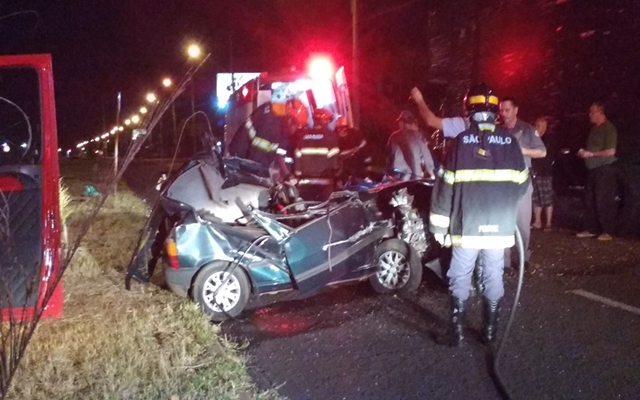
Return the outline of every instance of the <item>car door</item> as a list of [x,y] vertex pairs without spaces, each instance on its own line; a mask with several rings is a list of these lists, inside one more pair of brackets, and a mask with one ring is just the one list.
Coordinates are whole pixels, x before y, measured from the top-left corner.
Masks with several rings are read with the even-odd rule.
[[373,261],[375,256],[376,246],[381,237],[382,230],[372,230],[363,205],[358,202],[346,202],[337,206],[333,204],[326,215],[315,219],[299,227],[287,239],[284,245],[284,249],[293,279],[298,289],[302,292],[309,292],[335,282],[348,279],[369,273]]
[[10,317],[27,318],[44,311],[46,300],[52,299],[45,314],[53,315],[61,312],[61,286],[54,292],[54,283],[59,274],[60,250],[59,187],[58,151],[53,86],[52,62],[49,55],[30,55],[26,56],[0,56],[0,306],[4,320]]
[[227,106],[227,110],[225,116],[225,135],[224,139],[225,145],[225,152],[232,141],[239,128],[244,124],[251,114],[257,107],[259,84],[259,78],[255,78],[244,84],[230,96]]

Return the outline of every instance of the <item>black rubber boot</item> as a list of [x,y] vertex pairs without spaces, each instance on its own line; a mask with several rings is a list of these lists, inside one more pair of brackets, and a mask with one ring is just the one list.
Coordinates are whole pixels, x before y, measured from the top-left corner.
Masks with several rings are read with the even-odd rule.
[[483,337],[485,344],[491,344],[495,342],[496,335],[498,326],[499,312],[499,306],[500,300],[495,301],[491,301],[485,298],[484,301],[484,328]]
[[452,297],[451,302],[451,323],[449,337],[449,346],[454,347],[459,347],[463,343],[464,337],[464,333],[465,305],[464,301],[456,297]]
[[484,266],[481,257],[478,257],[474,270],[473,277],[473,288],[480,294],[484,294]]

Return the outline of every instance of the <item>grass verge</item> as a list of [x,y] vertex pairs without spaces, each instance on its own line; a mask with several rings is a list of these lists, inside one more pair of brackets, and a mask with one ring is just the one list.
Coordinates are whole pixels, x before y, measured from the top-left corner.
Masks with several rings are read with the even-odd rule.
[[[257,392],[251,383],[237,346],[225,340],[217,326],[212,326],[194,304],[157,287],[136,285],[128,292],[124,287],[124,274],[139,233],[146,219],[147,208],[122,184],[117,193],[108,200],[64,275],[64,315],[61,319],[41,321],[28,348],[7,398],[22,399],[231,399],[278,399],[276,392]],[[63,164],[62,171],[71,196],[68,223],[72,240],[74,231],[98,199],[80,197],[84,185],[90,182],[92,168]]]

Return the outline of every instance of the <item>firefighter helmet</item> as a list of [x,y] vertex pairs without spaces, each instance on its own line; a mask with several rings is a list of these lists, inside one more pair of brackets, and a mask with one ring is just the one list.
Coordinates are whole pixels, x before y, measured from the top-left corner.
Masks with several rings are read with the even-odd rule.
[[465,109],[469,115],[482,112],[490,112],[488,113],[498,114],[499,110],[499,100],[490,87],[483,83],[481,83],[471,88],[465,96],[463,104]]
[[308,111],[306,107],[300,100],[295,99],[287,102],[287,115],[294,119],[299,127],[305,127],[308,123],[309,115]]
[[326,125],[332,122],[333,120],[333,115],[329,110],[322,108],[318,108],[320,109],[315,110],[313,114],[313,118],[314,124],[319,125]]

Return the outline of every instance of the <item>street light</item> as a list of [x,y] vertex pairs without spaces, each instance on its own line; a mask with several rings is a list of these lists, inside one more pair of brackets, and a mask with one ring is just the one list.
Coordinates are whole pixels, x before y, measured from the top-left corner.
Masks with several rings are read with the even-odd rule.
[[[173,145],[173,138],[176,134],[176,119],[175,104],[176,98],[174,97],[172,102],[171,100],[172,123],[172,128],[173,128],[171,133],[172,143]],[[172,81],[169,77],[165,77],[162,81],[162,85],[167,89],[168,89],[172,86],[173,82]],[[160,136],[161,140],[161,149],[163,149],[163,144],[162,142],[163,136],[162,134]],[[161,133],[164,133],[162,131],[162,125],[161,126]],[[163,123],[161,119],[161,124]]]
[[146,100],[150,103],[155,103],[157,100],[157,98],[155,94],[151,92],[146,95]]
[[139,123],[140,119],[141,118],[137,115],[133,115],[131,118],[132,123],[136,123],[135,124]]
[[188,46],[187,52],[189,56],[189,58],[195,59],[199,58],[201,54],[201,50],[199,46],[195,44],[192,44]]
[[[188,46],[187,52],[190,59],[194,60],[199,59],[201,54],[201,50],[199,46],[195,44],[192,44]],[[194,87],[194,83],[193,78],[190,83],[191,101],[191,109],[192,113],[191,116],[195,115],[195,100]],[[193,119],[190,123],[191,130],[191,134],[193,138],[194,146],[194,152],[197,148],[197,140],[195,134],[195,127]]]
[[127,126],[131,124],[131,120],[130,119],[126,119],[124,122]]
[[147,109],[146,107],[141,107],[139,111],[140,111],[141,114],[146,114],[148,110]]

